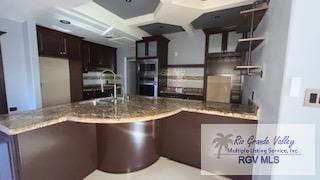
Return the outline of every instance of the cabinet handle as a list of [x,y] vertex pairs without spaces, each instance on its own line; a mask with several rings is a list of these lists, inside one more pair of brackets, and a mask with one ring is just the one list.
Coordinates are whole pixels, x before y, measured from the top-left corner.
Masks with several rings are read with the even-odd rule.
[[67,54],[67,49],[66,45],[67,43],[65,38],[64,41],[64,54]]

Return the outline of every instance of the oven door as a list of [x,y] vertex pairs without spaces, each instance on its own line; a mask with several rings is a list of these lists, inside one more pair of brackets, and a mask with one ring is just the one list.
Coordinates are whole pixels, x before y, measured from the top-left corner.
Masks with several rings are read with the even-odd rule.
[[145,96],[150,96],[157,97],[158,95],[158,86],[156,82],[141,82],[140,84],[139,82],[138,88],[139,94]]
[[140,60],[137,62],[138,68],[138,72],[151,72],[156,73],[158,70],[158,59],[149,59],[147,60]]
[[150,96],[158,96],[158,59],[150,59],[146,60],[141,60],[137,62],[137,68],[138,86],[138,91],[139,95]]

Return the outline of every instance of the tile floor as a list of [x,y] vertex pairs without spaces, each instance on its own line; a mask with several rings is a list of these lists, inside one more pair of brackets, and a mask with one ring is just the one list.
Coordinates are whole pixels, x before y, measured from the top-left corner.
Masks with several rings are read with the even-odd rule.
[[83,180],[230,180],[226,178],[218,176],[200,176],[200,170],[180,163],[175,162],[165,158],[160,158],[158,161],[149,167],[140,171],[128,174],[113,174],[107,173],[97,170]]

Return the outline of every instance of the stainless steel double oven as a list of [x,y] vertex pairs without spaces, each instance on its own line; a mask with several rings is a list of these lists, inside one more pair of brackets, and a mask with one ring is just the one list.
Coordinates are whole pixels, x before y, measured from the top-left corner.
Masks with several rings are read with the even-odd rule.
[[152,96],[157,97],[158,95],[158,85],[159,79],[158,75],[159,71],[158,66],[158,59],[147,59],[143,60],[138,60],[137,63],[137,88],[139,95]]

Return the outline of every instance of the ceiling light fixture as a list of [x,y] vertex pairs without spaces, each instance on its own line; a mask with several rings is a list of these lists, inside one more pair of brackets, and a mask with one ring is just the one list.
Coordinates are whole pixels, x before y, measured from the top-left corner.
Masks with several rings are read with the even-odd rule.
[[131,3],[133,1],[131,0],[125,0],[126,2]]
[[65,24],[71,24],[71,22],[66,20],[63,20],[63,19],[59,21],[60,23]]

